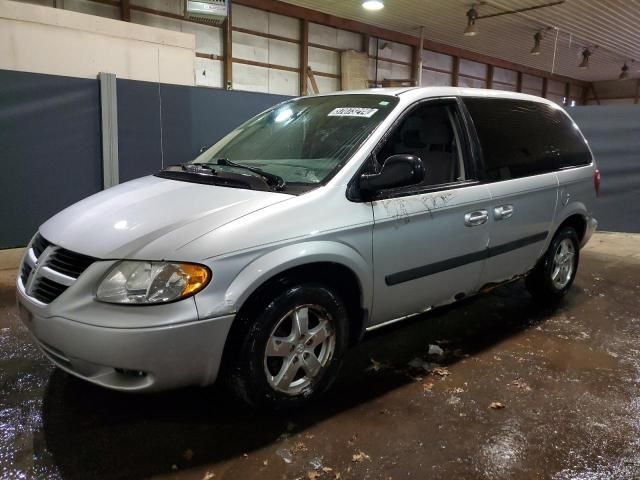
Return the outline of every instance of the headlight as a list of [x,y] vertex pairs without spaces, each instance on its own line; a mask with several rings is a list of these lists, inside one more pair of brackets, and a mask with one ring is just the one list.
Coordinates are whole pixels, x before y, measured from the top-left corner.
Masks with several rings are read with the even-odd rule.
[[123,261],[116,264],[109,272],[99,286],[97,292],[97,299],[103,302],[125,304],[156,304],[176,301],[194,295],[205,287],[211,279],[211,272],[207,267],[195,264],[185,263],[151,262],[141,261]]

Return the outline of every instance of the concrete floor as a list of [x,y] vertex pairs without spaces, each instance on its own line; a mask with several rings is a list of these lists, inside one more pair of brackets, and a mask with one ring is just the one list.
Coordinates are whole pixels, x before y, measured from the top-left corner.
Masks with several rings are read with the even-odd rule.
[[[329,396],[305,411],[276,415],[245,410],[219,388],[190,389],[156,395],[128,396],[94,387],[52,368],[35,348],[17,318],[13,294],[14,270],[0,271],[0,478],[83,478],[269,479],[536,478],[575,479],[640,478],[640,235],[598,234],[584,251],[576,284],[561,307],[554,310],[534,304],[521,282],[372,335],[349,354],[342,375]],[[430,344],[440,346],[444,355],[428,354]],[[489,408],[496,401],[505,408]]]

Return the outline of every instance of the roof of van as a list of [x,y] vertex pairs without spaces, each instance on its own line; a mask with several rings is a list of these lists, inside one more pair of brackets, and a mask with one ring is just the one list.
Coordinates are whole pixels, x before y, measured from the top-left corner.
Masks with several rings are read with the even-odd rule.
[[396,88],[375,88],[359,90],[351,90],[327,93],[321,95],[340,95],[363,94],[370,94],[400,96],[407,95],[416,98],[423,98],[447,96],[467,96],[491,98],[498,98],[515,99],[533,101],[543,103],[553,103],[551,101],[538,96],[514,92],[498,90],[477,88],[445,87],[398,87]]

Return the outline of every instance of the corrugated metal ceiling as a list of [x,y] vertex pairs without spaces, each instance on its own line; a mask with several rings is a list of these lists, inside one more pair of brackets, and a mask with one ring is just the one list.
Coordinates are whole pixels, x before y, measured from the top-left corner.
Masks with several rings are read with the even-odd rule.
[[[636,59],[635,64],[630,63],[632,78],[640,77],[640,0],[567,0],[562,4],[524,13],[477,20],[479,34],[474,37],[465,37],[463,33],[466,23],[466,12],[473,2],[469,0],[385,0],[385,8],[374,13],[361,8],[361,0],[283,0],[288,3],[393,30],[418,35],[419,26],[425,26],[425,37],[431,40],[535,68],[587,81],[608,80],[617,78],[624,60]],[[479,15],[549,3],[551,0],[487,0],[476,2]],[[540,56],[530,55],[535,31],[545,27],[553,27],[558,29],[545,32]],[[596,45],[587,70],[578,68],[583,47]],[[557,45],[554,61],[554,46],[557,32]]]

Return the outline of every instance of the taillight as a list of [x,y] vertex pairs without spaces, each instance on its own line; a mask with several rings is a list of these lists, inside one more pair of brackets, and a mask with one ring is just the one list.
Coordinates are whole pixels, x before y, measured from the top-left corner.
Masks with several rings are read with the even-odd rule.
[[596,190],[596,195],[599,196],[601,180],[601,175],[599,169],[595,169],[593,177],[595,192]]

